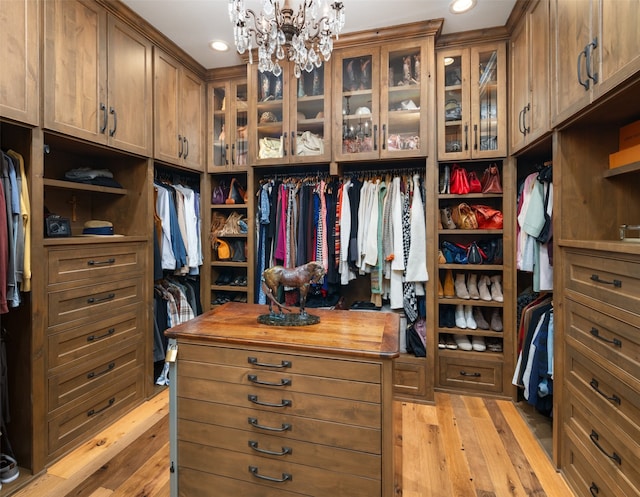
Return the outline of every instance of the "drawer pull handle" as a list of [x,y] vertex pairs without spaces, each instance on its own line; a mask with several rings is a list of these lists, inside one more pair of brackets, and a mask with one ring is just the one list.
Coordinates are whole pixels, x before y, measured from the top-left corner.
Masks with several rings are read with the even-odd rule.
[[593,336],[599,339],[604,342],[612,344],[618,347],[622,347],[622,343],[621,340],[615,338],[610,340],[604,337],[600,336],[598,328],[592,327],[590,331]]
[[595,497],[599,494],[599,488],[593,481],[591,485],[589,488],[591,495]]
[[263,381],[258,379],[257,375],[250,374],[248,376],[248,380],[253,383],[256,384],[268,386],[274,386],[278,387],[283,386],[288,386],[292,384],[292,379],[281,379],[280,382],[273,382]]
[[100,372],[91,372],[87,374],[87,378],[90,379],[100,376],[107,373],[115,368],[115,362],[113,362],[108,365],[106,369]]
[[292,425],[287,423],[283,423],[280,428],[275,427],[271,427],[264,425],[260,425],[257,418],[249,417],[248,419],[248,423],[253,426],[260,429],[268,431],[277,432],[282,432],[290,430],[292,427]]
[[115,293],[111,293],[106,296],[101,298],[94,298],[92,297],[87,299],[87,303],[90,304],[94,304],[103,302],[111,300],[115,298]]
[[260,453],[270,455],[279,456],[283,456],[287,454],[292,454],[292,449],[288,447],[282,447],[282,451],[272,451],[265,449],[259,448],[257,441],[253,441],[249,440],[248,445],[254,450]]
[[258,366],[272,368],[288,368],[292,367],[292,365],[291,361],[281,361],[281,364],[276,364],[262,363],[258,362],[258,359],[254,357],[248,357],[248,362],[253,365]]
[[256,477],[260,479],[265,480],[272,482],[281,483],[288,481],[292,481],[292,475],[287,473],[282,473],[282,478],[276,478],[259,474],[259,469],[254,466],[249,466],[249,471]]
[[481,377],[481,373],[476,372],[472,373],[469,373],[463,370],[461,370],[460,373],[461,376],[476,377]]
[[96,410],[92,409],[87,412],[87,416],[90,417],[99,413],[107,409],[112,406],[115,402],[115,397],[110,399],[109,398],[108,404],[105,406],[101,408]]
[[590,279],[595,282],[605,284],[612,285],[617,288],[621,288],[622,285],[622,281],[614,279],[613,281],[608,281],[600,279],[599,275],[596,274],[592,274]]
[[86,263],[90,266],[107,265],[115,263],[116,258],[110,258],[105,261],[100,261],[90,260]]
[[618,396],[614,395],[610,397],[605,393],[599,389],[599,384],[597,380],[592,378],[590,385],[595,391],[607,400],[613,403],[615,403],[619,405],[621,404],[621,400]]
[[248,396],[248,400],[253,403],[257,405],[268,407],[289,407],[292,405],[292,401],[283,399],[281,403],[277,404],[278,403],[271,403],[258,400],[258,396],[250,394]]
[[603,454],[615,462],[620,466],[622,462],[620,457],[615,451],[611,455],[606,452],[602,446],[598,443],[599,437],[598,433],[593,430],[590,435],[590,439]]
[[90,342],[108,337],[114,334],[115,332],[115,328],[111,328],[104,334],[99,336],[93,335],[91,335],[87,337],[87,341]]

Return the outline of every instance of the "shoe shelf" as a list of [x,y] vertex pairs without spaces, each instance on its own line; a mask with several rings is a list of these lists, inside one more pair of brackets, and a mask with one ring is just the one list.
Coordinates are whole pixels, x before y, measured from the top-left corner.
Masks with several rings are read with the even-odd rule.
[[465,264],[447,263],[442,264],[438,264],[440,269],[449,269],[463,271],[502,271],[504,267],[503,265],[493,264],[485,264],[477,265]]

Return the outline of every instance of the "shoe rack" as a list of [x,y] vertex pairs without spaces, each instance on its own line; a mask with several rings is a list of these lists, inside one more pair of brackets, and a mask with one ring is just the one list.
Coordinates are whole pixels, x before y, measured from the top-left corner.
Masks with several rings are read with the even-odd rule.
[[[438,221],[438,286],[436,327],[436,389],[511,397],[510,378],[513,363],[515,330],[512,325],[514,301],[511,282],[512,255],[509,247],[513,246],[512,230],[511,173],[506,161],[458,163],[469,172],[474,171],[479,178],[490,164],[498,164],[503,186],[503,193],[450,194],[450,173],[455,163],[440,163],[438,167],[440,180],[437,187]],[[470,205],[480,204],[490,206],[503,212],[503,229],[459,229],[448,216],[446,209],[452,209],[464,202]],[[452,259],[443,248],[447,243],[465,247],[475,241],[491,258],[479,264],[472,264],[462,259]],[[502,244],[502,257],[491,257],[491,249],[497,248]]]

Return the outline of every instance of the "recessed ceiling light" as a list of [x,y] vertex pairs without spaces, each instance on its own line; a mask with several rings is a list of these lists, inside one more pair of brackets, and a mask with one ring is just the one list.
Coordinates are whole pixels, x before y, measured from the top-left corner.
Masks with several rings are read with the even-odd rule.
[[476,0],[452,0],[449,7],[450,12],[454,14],[459,14],[464,13],[472,9],[476,4]]
[[226,51],[230,48],[229,47],[227,43],[221,40],[215,40],[211,42],[210,41],[210,46],[213,50],[222,52]]

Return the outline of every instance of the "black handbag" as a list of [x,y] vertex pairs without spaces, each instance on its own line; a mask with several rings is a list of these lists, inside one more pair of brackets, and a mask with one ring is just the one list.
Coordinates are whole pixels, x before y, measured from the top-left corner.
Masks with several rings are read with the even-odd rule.
[[487,257],[482,250],[475,241],[474,241],[469,244],[467,251],[467,259],[469,264],[482,264]]

